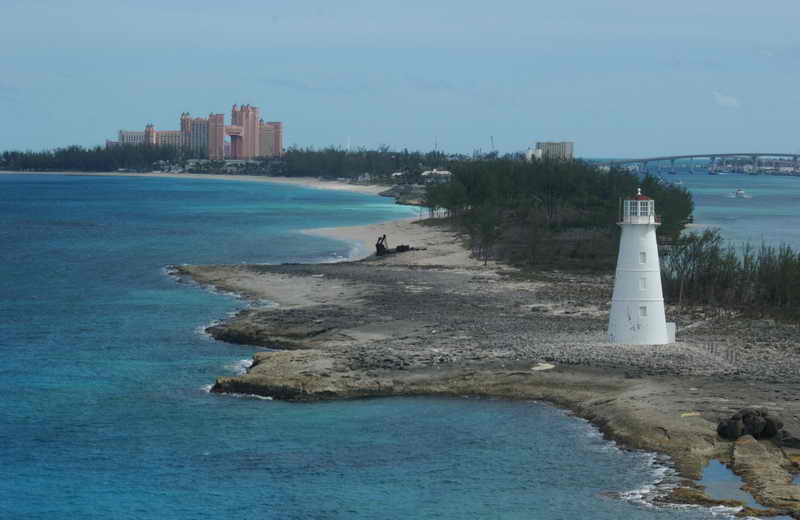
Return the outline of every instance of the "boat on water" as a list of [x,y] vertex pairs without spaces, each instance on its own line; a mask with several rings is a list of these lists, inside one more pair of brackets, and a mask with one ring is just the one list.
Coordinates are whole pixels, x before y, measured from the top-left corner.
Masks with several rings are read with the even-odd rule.
[[739,188],[738,187],[734,193],[734,198],[742,198],[742,199],[746,198],[750,198],[751,197],[747,195],[743,189]]

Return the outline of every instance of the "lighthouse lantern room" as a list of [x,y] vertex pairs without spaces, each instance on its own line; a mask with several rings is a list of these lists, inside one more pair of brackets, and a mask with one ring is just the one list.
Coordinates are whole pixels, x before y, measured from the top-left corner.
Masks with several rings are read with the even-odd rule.
[[656,216],[653,199],[642,194],[639,188],[637,195],[630,199],[624,200],[621,221],[617,223],[622,228],[612,301],[609,318],[608,334],[609,342],[617,344],[666,344],[674,341],[674,324],[666,324],[660,272],[660,268],[656,238],[656,229],[660,224],[660,219]]

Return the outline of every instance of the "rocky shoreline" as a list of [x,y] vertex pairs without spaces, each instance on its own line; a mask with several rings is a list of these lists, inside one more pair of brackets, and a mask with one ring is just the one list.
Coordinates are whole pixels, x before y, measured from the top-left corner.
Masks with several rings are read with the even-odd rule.
[[[697,479],[710,458],[720,459],[745,479],[749,491],[766,509],[758,512],[743,510],[742,514],[789,514],[800,519],[800,487],[791,483],[800,457],[800,362],[800,344],[797,327],[744,319],[703,309],[668,310],[671,319],[678,322],[678,343],[664,347],[608,345],[605,334],[612,279],[606,275],[582,275],[548,272],[527,280],[504,266],[486,265],[466,259],[457,236],[449,231],[396,222],[391,237],[406,232],[410,243],[432,246],[425,250],[338,264],[258,266],[183,266],[176,269],[181,276],[254,299],[268,299],[278,304],[268,308],[251,307],[207,331],[219,340],[273,348],[255,353],[253,365],[244,376],[218,378],[212,391],[258,394],[286,400],[312,400],[409,395],[469,395],[550,401],[594,422],[609,437],[629,447],[668,454],[683,477]],[[716,434],[717,421],[744,407],[767,409],[783,419],[785,432],[781,440],[757,440],[747,436],[731,443]],[[714,503],[689,481],[673,492],[672,501],[693,503]]]

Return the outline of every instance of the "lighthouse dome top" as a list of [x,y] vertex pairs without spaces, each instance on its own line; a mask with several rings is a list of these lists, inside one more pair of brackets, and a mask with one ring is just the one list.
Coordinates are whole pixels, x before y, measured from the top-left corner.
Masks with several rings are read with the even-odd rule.
[[649,224],[659,225],[660,221],[655,214],[654,200],[642,194],[639,188],[637,195],[630,199],[623,200],[621,220],[619,224]]
[[641,188],[637,188],[637,194],[631,199],[627,199],[630,200],[653,200],[653,199],[647,196],[642,194],[642,192]]

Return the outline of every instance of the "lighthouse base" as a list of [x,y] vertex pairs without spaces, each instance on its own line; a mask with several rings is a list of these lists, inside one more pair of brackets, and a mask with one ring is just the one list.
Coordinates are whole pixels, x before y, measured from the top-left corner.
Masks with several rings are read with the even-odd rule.
[[649,302],[645,305],[638,301],[622,300],[624,301],[612,301],[608,331],[609,342],[617,344],[652,345],[668,344],[675,341],[675,323],[667,324],[665,318],[663,302]]

